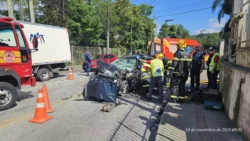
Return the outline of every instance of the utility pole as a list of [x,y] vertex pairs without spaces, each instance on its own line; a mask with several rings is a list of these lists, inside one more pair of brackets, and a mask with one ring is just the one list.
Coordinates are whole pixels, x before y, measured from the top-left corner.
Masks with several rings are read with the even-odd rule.
[[[169,30],[168,22],[170,22],[174,20],[172,19],[169,19],[165,20],[166,25],[167,24]],[[168,36],[168,32],[166,36],[167,38]]]
[[14,18],[13,9],[12,4],[12,0],[8,0],[7,3],[8,1],[8,15],[10,18]]
[[110,26],[109,28],[110,20],[110,5],[109,0],[107,0],[107,42],[106,53],[109,54],[109,47],[110,49],[109,44],[110,40],[109,42],[110,38]]
[[29,5],[30,17],[30,21],[31,23],[35,23],[34,9],[34,5],[33,0],[29,0]]
[[132,24],[131,27],[131,37],[130,48],[130,52],[132,55],[132,33],[133,35],[132,28]]
[[203,31],[207,31],[205,30],[201,30],[200,32],[202,35]]
[[169,19],[164,21],[166,22],[164,23],[167,23],[171,21],[173,21],[173,19]]

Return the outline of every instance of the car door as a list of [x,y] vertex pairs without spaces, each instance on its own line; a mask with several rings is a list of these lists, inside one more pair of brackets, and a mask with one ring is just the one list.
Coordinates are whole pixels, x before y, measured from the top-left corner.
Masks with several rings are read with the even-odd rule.
[[110,63],[109,56],[108,55],[104,55],[103,60],[105,63]]
[[115,56],[111,54],[110,56],[109,54],[110,62],[111,63],[116,60],[116,57]]

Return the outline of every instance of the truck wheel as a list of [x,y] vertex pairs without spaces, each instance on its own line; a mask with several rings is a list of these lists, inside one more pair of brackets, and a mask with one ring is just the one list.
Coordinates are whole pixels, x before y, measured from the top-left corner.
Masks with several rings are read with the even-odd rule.
[[2,82],[0,82],[0,111],[8,109],[14,106],[15,103],[17,99],[17,91],[15,87],[8,83]]
[[42,68],[38,70],[37,76],[40,81],[46,81],[50,79],[50,73],[48,69],[46,68]]

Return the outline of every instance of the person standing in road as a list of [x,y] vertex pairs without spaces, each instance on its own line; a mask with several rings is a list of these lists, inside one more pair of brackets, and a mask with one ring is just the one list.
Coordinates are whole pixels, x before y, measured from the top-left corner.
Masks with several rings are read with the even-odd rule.
[[178,50],[175,52],[174,57],[172,63],[172,67],[169,69],[173,69],[171,70],[174,71],[174,77],[177,77],[180,81],[178,85],[179,92],[178,101],[182,102],[183,100],[184,102],[185,94],[185,88],[186,82],[188,78],[189,72],[189,67],[191,60],[192,60],[190,55],[189,54],[185,49],[187,45],[185,40],[179,40],[177,44]]
[[217,89],[217,78],[220,71],[220,56],[218,52],[216,51],[219,49],[215,47],[210,49],[210,54],[214,55],[213,56],[211,59],[211,62],[209,64],[209,69],[210,75],[209,77],[208,88],[213,89]]
[[212,48],[214,47],[210,47],[209,50],[209,57],[207,63],[207,75],[208,81],[210,76],[209,65],[210,63],[213,56],[214,55],[210,53],[210,50],[214,49]]
[[84,54],[85,61],[86,67],[87,76],[89,76],[89,72],[91,71],[91,56],[89,51],[87,50]]
[[163,99],[163,82],[164,68],[163,61],[161,59],[161,55],[155,55],[153,60],[151,60],[150,68],[151,72],[151,76],[149,88],[149,94],[147,95],[147,99],[151,100],[152,98],[153,89],[158,82],[158,88],[159,98],[158,98],[161,102]]
[[202,51],[201,47],[197,46],[195,49],[195,54],[194,52],[193,57],[191,65],[191,89],[194,89],[194,85],[196,82],[196,90],[199,90],[200,84],[200,74],[202,73],[204,66],[205,62],[204,57],[204,53]]

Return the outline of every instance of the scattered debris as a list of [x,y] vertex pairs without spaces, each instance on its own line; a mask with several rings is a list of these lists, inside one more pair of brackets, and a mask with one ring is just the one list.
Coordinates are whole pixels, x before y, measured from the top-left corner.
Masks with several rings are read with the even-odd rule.
[[67,100],[73,97],[72,96],[72,95],[68,96],[64,96],[60,98],[63,100]]
[[172,113],[168,112],[167,114],[172,117],[178,118],[184,116],[179,114],[173,113]]
[[109,103],[103,106],[102,111],[106,112],[110,112],[112,110],[116,107],[123,104],[125,105],[129,105],[127,103],[123,103],[119,100],[118,102],[114,103]]

